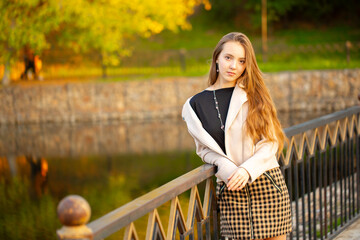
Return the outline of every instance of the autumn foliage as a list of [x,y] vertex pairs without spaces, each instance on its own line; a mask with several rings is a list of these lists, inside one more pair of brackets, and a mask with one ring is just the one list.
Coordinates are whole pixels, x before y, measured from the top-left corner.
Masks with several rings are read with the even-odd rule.
[[43,50],[50,47],[48,39],[49,34],[56,36],[57,43],[77,51],[96,51],[100,54],[104,64],[116,64],[120,56],[130,54],[123,46],[124,39],[136,36],[148,37],[167,29],[174,31],[190,28],[187,17],[193,13],[196,6],[204,4],[205,9],[210,9],[211,5],[208,0],[158,0],[154,1],[140,0],[78,0],[68,1],[46,0],[19,0],[17,1],[0,1],[0,57],[0,62],[5,65],[3,83],[8,82],[9,71],[12,61],[21,58],[21,50],[25,47],[29,47],[38,54]]

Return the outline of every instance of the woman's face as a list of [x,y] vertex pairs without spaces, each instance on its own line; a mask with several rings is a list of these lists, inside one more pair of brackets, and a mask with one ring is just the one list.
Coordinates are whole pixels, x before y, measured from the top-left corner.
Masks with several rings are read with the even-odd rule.
[[223,44],[223,49],[220,53],[216,62],[218,65],[219,72],[217,80],[217,84],[222,88],[227,87],[231,87],[235,86],[237,79],[241,76],[244,71],[246,67],[245,56],[245,50],[243,46],[239,43],[234,41],[230,41]]

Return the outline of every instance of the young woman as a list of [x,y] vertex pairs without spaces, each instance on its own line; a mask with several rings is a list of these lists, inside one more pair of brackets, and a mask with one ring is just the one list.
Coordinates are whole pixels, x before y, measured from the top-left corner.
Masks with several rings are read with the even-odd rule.
[[182,115],[187,125],[189,131],[195,141],[197,153],[204,162],[217,166],[217,188],[218,204],[220,211],[220,220],[221,236],[233,239],[280,239],[286,239],[286,234],[291,231],[291,214],[289,194],[276,157],[277,153],[282,150],[285,137],[278,119],[275,108],[256,61],[255,54],[251,42],[244,34],[234,32],[226,35],[219,41],[213,53],[209,77],[209,87],[203,91],[188,99],[184,105]]

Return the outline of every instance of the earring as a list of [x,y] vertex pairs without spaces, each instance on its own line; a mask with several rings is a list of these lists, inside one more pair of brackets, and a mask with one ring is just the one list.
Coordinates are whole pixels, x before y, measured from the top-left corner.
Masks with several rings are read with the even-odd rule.
[[217,62],[216,65],[216,72],[219,72],[219,67]]

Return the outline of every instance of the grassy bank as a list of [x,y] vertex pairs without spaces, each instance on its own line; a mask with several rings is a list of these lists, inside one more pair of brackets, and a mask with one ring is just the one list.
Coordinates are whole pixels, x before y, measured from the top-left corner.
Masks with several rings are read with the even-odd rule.
[[[206,75],[208,71],[213,48],[221,37],[229,31],[242,31],[242,29],[231,27],[212,29],[195,19],[192,23],[192,30],[175,33],[167,31],[147,39],[131,39],[126,46],[132,50],[132,55],[122,59],[119,66],[106,68],[106,73],[114,81],[144,78],[175,76],[199,76]],[[263,56],[261,48],[261,36],[257,33],[251,33],[243,32],[248,35],[254,46],[260,68],[265,72],[273,72],[295,70],[334,69],[356,68],[360,67],[360,29],[344,25],[338,26],[316,28],[308,27],[301,27],[279,30],[269,29],[267,61],[263,61]],[[99,63],[84,64],[84,62],[75,64],[53,64],[50,60],[44,63],[43,74],[45,79],[72,78],[86,79],[91,77],[102,81],[103,70]],[[345,44],[348,40],[352,46],[346,50]]]

